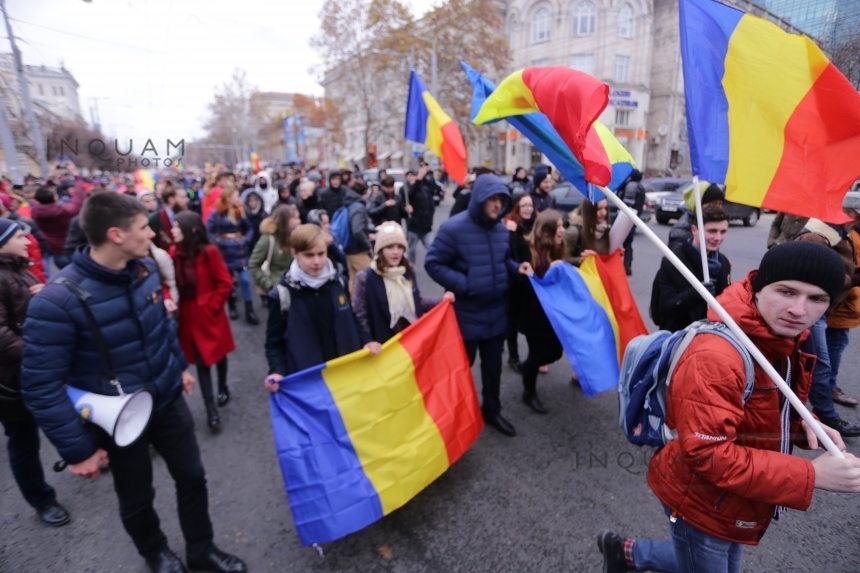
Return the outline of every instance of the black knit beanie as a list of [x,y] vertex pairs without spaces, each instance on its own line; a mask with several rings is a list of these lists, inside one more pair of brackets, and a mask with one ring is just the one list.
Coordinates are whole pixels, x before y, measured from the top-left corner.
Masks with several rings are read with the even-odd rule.
[[795,280],[817,286],[827,292],[832,299],[839,295],[845,283],[845,265],[842,259],[834,250],[823,245],[809,241],[790,241],[774,247],[767,251],[762,260],[753,282],[753,291],[757,293],[770,284],[785,280]]
[[703,205],[717,201],[721,201],[725,200],[725,194],[719,186],[715,184],[711,184],[705,191],[702,196],[701,201]]

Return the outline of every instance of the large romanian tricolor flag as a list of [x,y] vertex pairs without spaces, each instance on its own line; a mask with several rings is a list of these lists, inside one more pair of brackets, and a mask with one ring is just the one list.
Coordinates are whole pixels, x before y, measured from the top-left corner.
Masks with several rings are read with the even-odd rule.
[[483,424],[468,359],[451,303],[445,301],[384,345],[381,354],[372,357],[365,349],[282,379],[279,391],[271,397],[271,410],[275,443],[297,532],[304,545],[332,541],[359,530],[404,505],[449,468],[476,441]]
[[[490,123],[504,119],[520,132],[546,155],[549,160],[576,188],[585,193],[589,184],[585,177],[585,168],[562,138],[547,116],[542,113],[536,111],[528,113],[511,115],[488,121]],[[615,191],[629,176],[635,165],[633,158],[603,123],[595,120],[592,132],[596,132],[597,138],[589,137],[589,145],[599,145],[609,160],[611,167],[611,180],[606,186]],[[461,61],[461,66],[466,73],[473,88],[471,120],[475,121],[486,101],[497,88],[493,83],[466,63]]]
[[860,175],[860,100],[858,92],[808,37],[786,33],[772,23],[711,0],[680,0],[680,23],[687,119],[693,172],[704,179],[726,184],[727,198],[732,201],[820,219],[834,223],[847,220],[840,207],[845,192]]
[[464,185],[467,165],[467,154],[461,133],[457,125],[432,96],[417,73],[412,69],[405,121],[405,139],[426,145],[435,155],[441,159],[448,174],[461,185]]
[[639,312],[629,286],[620,250],[611,255],[590,256],[584,259],[579,269],[569,264],[553,265],[542,278],[532,277],[531,281],[540,302],[573,367],[585,395],[590,396],[617,387],[621,360],[628,343],[635,337],[648,332]]

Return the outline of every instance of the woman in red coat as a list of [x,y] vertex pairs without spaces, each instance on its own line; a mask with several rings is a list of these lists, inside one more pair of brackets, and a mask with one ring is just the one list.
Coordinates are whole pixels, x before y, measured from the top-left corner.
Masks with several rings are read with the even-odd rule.
[[179,339],[188,361],[196,364],[201,391],[207,409],[208,425],[215,432],[221,423],[214,398],[210,368],[212,364],[216,364],[218,379],[218,406],[225,406],[230,396],[227,386],[227,355],[236,348],[224,306],[232,290],[232,276],[225,263],[219,249],[209,241],[208,234],[200,216],[193,212],[184,212],[176,215],[175,224],[172,231],[175,243],[171,250],[179,293]]

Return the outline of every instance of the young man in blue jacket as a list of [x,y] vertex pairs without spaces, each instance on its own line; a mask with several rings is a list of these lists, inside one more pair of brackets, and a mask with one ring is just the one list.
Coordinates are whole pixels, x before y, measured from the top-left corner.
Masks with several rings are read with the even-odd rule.
[[431,278],[456,296],[454,307],[469,359],[473,364],[479,349],[481,356],[482,395],[482,412],[485,422],[507,436],[516,436],[515,427],[501,416],[500,385],[503,349],[507,325],[504,295],[508,288],[510,279],[520,272],[524,274],[530,270],[530,263],[516,264],[511,255],[509,245],[509,232],[501,221],[501,217],[510,202],[510,193],[504,182],[496,176],[488,174],[478,176],[473,186],[468,210],[455,215],[443,223],[428,251],[425,261],[425,269]]
[[[153,506],[152,464],[149,452],[150,443],[161,454],[176,484],[178,510],[190,568],[202,570],[237,573],[247,571],[243,561],[218,549],[213,542],[213,530],[209,517],[206,478],[195,436],[191,414],[181,392],[190,393],[193,383],[172,322],[167,319],[159,274],[153,260],[146,258],[152,236],[144,207],[131,197],[109,193],[91,196],[82,209],[80,224],[91,246],[77,251],[71,263],[31,301],[23,331],[22,392],[27,407],[73,473],[94,480],[108,461],[112,469],[123,525],[153,572],[170,573],[185,571],[183,564],[170,549]],[[67,395],[66,384],[88,392],[112,396],[144,389],[152,393],[154,404],[151,420],[143,435],[133,445],[120,450],[105,432],[83,421]],[[84,311],[84,299],[105,342],[101,349]]]

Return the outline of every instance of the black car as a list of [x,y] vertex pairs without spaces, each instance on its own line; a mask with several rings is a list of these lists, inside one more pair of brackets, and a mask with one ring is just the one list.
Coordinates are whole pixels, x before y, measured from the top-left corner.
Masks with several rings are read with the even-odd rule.
[[[550,191],[555,198],[556,202],[557,210],[560,211],[565,222],[567,224],[570,212],[579,207],[583,200],[586,196],[568,181],[561,181]],[[641,217],[644,222],[650,221],[653,212],[648,201],[646,201],[644,210]],[[617,208],[613,203],[609,203],[609,209],[610,221],[614,221],[617,215]]]
[[[680,218],[688,210],[682,192],[674,192],[663,195],[655,204],[655,216],[658,223],[664,225],[668,225],[671,220]],[[724,200],[722,206],[729,214],[732,220],[741,220],[745,226],[750,227],[755,226],[760,218],[761,209]]]

